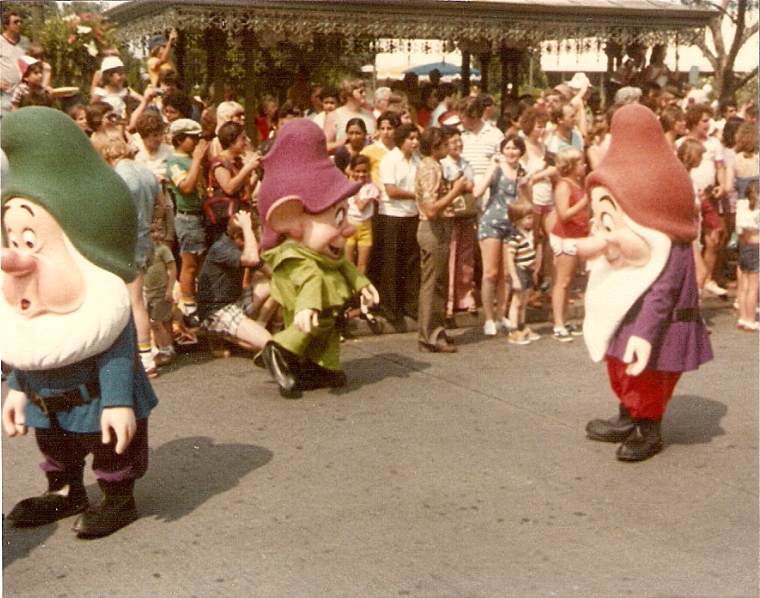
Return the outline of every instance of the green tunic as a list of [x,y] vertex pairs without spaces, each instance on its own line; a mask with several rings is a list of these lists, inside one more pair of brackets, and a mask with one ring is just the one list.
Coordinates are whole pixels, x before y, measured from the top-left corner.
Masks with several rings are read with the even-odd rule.
[[[344,258],[334,259],[309,249],[295,241],[289,240],[262,254],[272,271],[271,295],[283,307],[284,329],[274,336],[274,340],[284,348],[327,369],[339,370],[340,337],[335,327],[336,316],[342,309],[344,304],[361,289],[370,284],[369,280],[357,270],[355,266]],[[319,325],[308,334],[304,333],[293,324],[295,314],[306,309],[319,311]]]

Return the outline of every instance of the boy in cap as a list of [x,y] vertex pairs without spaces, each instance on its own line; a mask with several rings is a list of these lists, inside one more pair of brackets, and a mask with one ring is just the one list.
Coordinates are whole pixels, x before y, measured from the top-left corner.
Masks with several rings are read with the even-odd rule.
[[[135,278],[136,212],[127,187],[119,176],[99,158],[86,136],[65,113],[42,107],[29,107],[4,117],[0,143],[8,162],[8,173],[4,176],[1,201],[4,236],[0,308],[5,337],[3,360],[13,368],[8,379],[9,392],[2,409],[3,425],[9,436],[24,435],[34,427],[37,444],[44,458],[41,467],[48,478],[48,490],[42,495],[20,501],[6,517],[17,526],[41,526],[84,511],[73,526],[79,538],[106,536],[138,518],[132,489],[136,480],[145,474],[148,461],[148,414],[158,402],[137,356],[136,336],[126,284]],[[93,456],[93,469],[105,498],[97,508],[89,508],[83,477],[84,459],[90,452]]]
[[348,180],[328,158],[325,136],[320,127],[308,119],[297,119],[285,125],[279,132],[271,149],[263,160],[265,173],[259,197],[259,208],[264,221],[263,256],[272,271],[272,296],[283,307],[284,329],[266,344],[257,361],[264,365],[277,383],[283,398],[298,398],[301,390],[345,386],[346,378],[339,361],[340,341],[336,321],[346,302],[358,291],[368,306],[378,302],[378,292],[344,255],[345,240],[355,232],[347,217],[347,199],[356,193],[361,184]]
[[623,461],[642,461],[662,450],[661,421],[680,375],[686,371],[694,370],[712,358],[712,351],[699,307],[692,243],[697,233],[694,211],[694,192],[688,173],[672,152],[654,113],[638,103],[619,108],[611,122],[611,147],[598,167],[586,180],[594,214],[592,236],[577,241],[578,255],[589,259],[590,276],[586,294],[584,337],[593,361],[605,359],[611,386],[620,401],[619,415],[607,420],[597,419],[587,422],[586,431],[589,439],[620,443],[616,457]]
[[193,329],[200,325],[195,298],[196,279],[207,244],[202,209],[202,199],[198,192],[198,183],[201,177],[201,169],[210,142],[201,138],[202,129],[200,125],[191,119],[181,118],[171,122],[170,132],[174,153],[167,161],[167,177],[169,181],[169,188],[173,195],[176,208],[175,226],[181,260],[181,265],[179,278],[181,294],[180,309],[184,316],[185,324]]

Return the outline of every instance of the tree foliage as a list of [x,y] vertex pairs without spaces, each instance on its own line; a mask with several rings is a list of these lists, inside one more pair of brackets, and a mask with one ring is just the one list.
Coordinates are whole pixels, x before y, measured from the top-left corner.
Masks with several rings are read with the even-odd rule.
[[[750,38],[758,32],[758,22],[757,13],[759,0],[681,0],[685,5],[715,8],[717,13],[707,26],[712,38],[712,44],[708,44],[707,37],[700,38],[696,43],[712,66],[715,74],[715,89],[720,99],[735,99],[736,92],[758,76],[757,69],[741,76],[734,71],[737,54]],[[726,19],[732,24],[733,36],[730,40],[724,35],[723,24]]]

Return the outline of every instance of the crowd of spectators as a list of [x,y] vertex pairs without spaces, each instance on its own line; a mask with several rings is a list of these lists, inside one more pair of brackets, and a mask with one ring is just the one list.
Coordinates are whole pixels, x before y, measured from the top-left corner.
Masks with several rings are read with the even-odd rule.
[[[380,291],[379,314],[396,329],[403,329],[411,318],[418,322],[420,350],[455,353],[456,347],[446,333],[459,311],[483,312],[483,336],[506,334],[509,343],[522,346],[541,337],[526,324],[526,307],[548,307],[553,326],[551,336],[570,343],[581,331],[565,320],[568,302],[582,299],[584,268],[567,239],[588,235],[590,212],[584,177],[601,162],[610,144],[609,124],[616,107],[638,101],[658,114],[666,137],[691,174],[696,196],[695,213],[702,230],[694,248],[702,291],[724,297],[728,286],[737,285],[738,328],[757,332],[757,104],[714,103],[699,89],[684,93],[663,61],[663,47],[654,46],[647,66],[644,54],[624,62],[607,87],[608,107],[598,106],[589,79],[581,73],[553,88],[501,101],[485,93],[460,94],[457,87],[434,76],[422,85],[415,75],[369,90],[364,79],[346,79],[337,88],[309,82],[302,71],[282,104],[269,95],[260,99],[255,123],[246,128],[244,108],[232,90],[218,106],[186,94],[170,57],[175,34],[151,38],[146,86],[139,93],[127,84],[122,59],[113,53],[103,57],[85,98],[65,107],[103,156],[130,185],[141,221],[138,262],[144,271],[133,286],[133,299],[143,365],[151,376],[174,357],[174,343],[194,343],[198,329],[253,350],[262,346],[279,320],[268,291],[268,270],[257,257],[261,226],[257,211],[257,187],[266,173],[261,161],[278,130],[293,118],[310,118],[324,129],[328,150],[340,170],[363,185],[348,213],[358,231],[348,246],[349,258],[368,274]],[[28,42],[20,37],[20,16],[3,13],[2,110],[17,110],[29,105],[54,105],[48,64],[30,54]],[[729,268],[737,254],[739,268]]]

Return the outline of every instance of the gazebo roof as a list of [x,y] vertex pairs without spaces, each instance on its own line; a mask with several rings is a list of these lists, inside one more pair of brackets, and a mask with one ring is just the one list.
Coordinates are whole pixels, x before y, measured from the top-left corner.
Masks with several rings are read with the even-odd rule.
[[461,45],[496,47],[500,45],[525,46],[548,40],[603,38],[625,43],[640,41],[649,43],[670,41],[677,36],[682,42],[689,43],[717,13],[709,9],[684,7],[667,0],[160,0],[131,0],[108,10],[107,15],[119,25],[121,35],[132,41],[174,27],[187,30],[220,29],[234,36],[244,29],[253,29],[264,42],[290,41],[309,44],[315,35],[342,35],[348,38],[438,39]]

